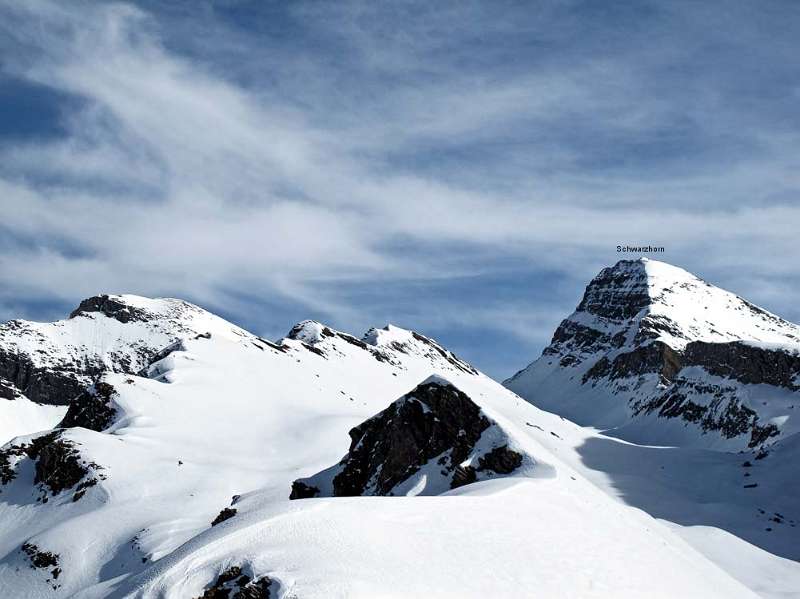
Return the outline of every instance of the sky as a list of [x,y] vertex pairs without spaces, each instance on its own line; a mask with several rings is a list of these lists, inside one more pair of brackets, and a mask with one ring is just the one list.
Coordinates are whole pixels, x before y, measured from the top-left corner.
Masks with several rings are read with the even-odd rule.
[[390,322],[432,336],[495,378],[506,378],[538,356],[561,319],[575,309],[587,280],[622,257],[616,245],[658,245],[666,249],[659,257],[799,323],[800,243],[800,3],[765,0],[712,2],[679,1],[285,2],[151,0],[135,3],[0,0],[0,320],[63,318],[82,298],[104,292],[187,298],[261,335],[281,337],[299,320],[313,318],[355,335]]

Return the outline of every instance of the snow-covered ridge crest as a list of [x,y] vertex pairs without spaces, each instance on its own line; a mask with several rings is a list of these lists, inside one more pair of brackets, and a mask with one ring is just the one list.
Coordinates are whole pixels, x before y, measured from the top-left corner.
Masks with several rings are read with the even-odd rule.
[[287,337],[278,342],[291,345],[298,343],[306,349],[324,357],[330,355],[346,355],[355,348],[361,350],[379,361],[398,366],[402,364],[404,356],[414,356],[443,367],[447,370],[457,370],[477,376],[478,372],[474,367],[434,340],[419,333],[389,324],[381,328],[371,327],[360,339],[313,320],[304,320],[292,327]]
[[642,258],[638,260],[625,260],[602,270],[589,284],[578,309],[567,319],[582,325],[590,324],[607,334],[631,333],[666,342],[675,349],[680,349],[691,341],[717,342],[747,340],[800,346],[800,327],[746,301],[733,293],[714,286],[685,270],[663,262]]

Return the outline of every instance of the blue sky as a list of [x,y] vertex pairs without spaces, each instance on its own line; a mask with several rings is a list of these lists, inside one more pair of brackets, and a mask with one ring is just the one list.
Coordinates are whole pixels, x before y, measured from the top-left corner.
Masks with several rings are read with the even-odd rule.
[[312,317],[353,333],[390,322],[430,334],[495,377],[508,376],[537,356],[557,325],[577,304],[584,285],[599,269],[618,260],[617,243],[666,246],[664,258],[794,321],[800,321],[798,253],[800,222],[800,4],[793,2],[325,2],[62,2],[1,0],[0,13],[0,318],[52,319],[66,314],[83,297],[105,291],[188,298],[263,335],[281,336],[298,320]]

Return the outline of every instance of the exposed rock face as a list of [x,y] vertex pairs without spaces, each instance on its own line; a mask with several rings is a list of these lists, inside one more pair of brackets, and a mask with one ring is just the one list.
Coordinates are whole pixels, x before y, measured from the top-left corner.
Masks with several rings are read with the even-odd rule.
[[404,486],[421,470],[426,468],[426,483],[436,487],[430,480],[435,474],[444,490],[473,482],[479,477],[510,473],[522,465],[523,455],[508,448],[507,439],[497,427],[466,394],[442,379],[432,378],[416,387],[412,392],[393,403],[385,410],[350,431],[351,443],[349,452],[337,466],[308,479],[295,481],[290,498],[295,499],[324,495],[343,496],[372,495],[392,495],[406,492]]
[[254,579],[243,573],[239,566],[233,566],[220,573],[217,579],[198,599],[270,599],[273,582],[268,576],[259,577]]
[[[615,320],[629,319],[635,316],[650,303],[647,276],[644,269],[627,267],[635,264],[626,260],[612,268],[605,268],[590,282],[576,311],[583,311],[593,315]],[[620,264],[626,266],[620,268]]]
[[112,404],[112,397],[116,392],[113,386],[104,382],[99,382],[93,386],[85,390],[70,403],[67,413],[59,425],[60,428],[81,427],[96,431],[101,432],[111,425],[116,415],[116,411]]
[[33,543],[25,542],[20,549],[27,557],[30,563],[31,569],[42,569],[49,570],[49,575],[53,578],[48,578],[46,582],[51,583],[54,589],[58,589],[58,585],[52,582],[58,579],[61,573],[61,569],[59,565],[60,557],[58,554],[43,550]]
[[[543,408],[555,411],[584,424],[619,427],[627,425],[625,419],[604,420],[621,401],[628,406],[628,419],[644,418],[677,419],[694,426],[707,438],[740,439],[740,447],[757,447],[772,440],[781,433],[780,425],[771,421],[777,413],[800,402],[800,362],[800,328],[728,292],[715,287],[675,267],[645,259],[622,262],[601,271],[588,286],[575,312],[561,323],[541,358],[505,382],[506,386]],[[758,398],[765,393],[754,385],[767,385],[784,391],[779,396],[771,393],[768,407]]]
[[234,517],[237,513],[237,509],[233,508],[226,507],[217,515],[211,523],[212,527]]
[[320,495],[320,489],[312,485],[306,483],[299,479],[293,482],[289,498],[293,500],[298,499],[312,498]]
[[800,372],[800,353],[793,353],[783,350],[758,347],[741,342],[719,343],[692,342],[687,345],[683,354],[683,365],[688,366],[698,366],[715,376],[733,379],[746,384],[764,384],[782,387],[795,391],[800,390],[800,382],[797,377]]
[[44,404],[65,405],[85,387],[86,382],[101,372],[101,366],[97,363],[75,364],[49,367],[36,366],[28,354],[10,352],[0,346],[0,377],[5,378],[3,397],[13,399],[23,394],[33,401]]
[[81,464],[79,453],[71,442],[60,438],[59,433],[52,433],[33,441],[37,451],[31,453],[36,459],[34,482],[48,488],[53,495],[78,484],[89,471]]
[[469,398],[454,387],[431,383],[416,388],[411,398],[391,405],[388,409],[350,431],[351,445],[347,460],[341,473],[334,478],[334,495],[339,496],[363,495],[368,489],[372,494],[387,495],[397,485],[431,459],[447,451],[451,451],[448,468],[465,460],[485,429],[489,427],[489,421]]
[[75,318],[93,312],[99,312],[122,323],[134,321],[140,321],[144,322],[153,317],[145,310],[125,303],[108,295],[101,295],[88,298],[81,301],[78,307],[70,314],[69,318]]
[[16,387],[12,382],[0,377],[0,399],[11,400],[17,399],[21,395]]
[[70,489],[74,489],[72,500],[77,501],[85,495],[87,489],[96,485],[105,476],[96,472],[102,469],[98,464],[84,462],[75,443],[64,437],[62,431],[57,430],[32,439],[28,443],[8,444],[0,450],[0,484],[7,485],[17,477],[19,462],[27,458],[34,462],[35,477],[33,482],[39,487],[41,493],[38,499],[43,503],[48,502],[48,495],[54,496]]
[[607,355],[600,358],[584,375],[582,379],[583,383],[594,381],[607,377],[614,380],[627,378],[650,373],[659,375],[661,382],[668,383],[672,381],[677,373],[681,368],[681,359],[679,354],[667,345],[658,341],[649,344],[637,347],[630,352],[618,353],[611,360]]

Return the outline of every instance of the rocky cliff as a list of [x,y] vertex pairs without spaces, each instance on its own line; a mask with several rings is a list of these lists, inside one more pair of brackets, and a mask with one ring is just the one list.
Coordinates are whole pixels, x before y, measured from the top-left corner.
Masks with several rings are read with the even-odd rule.
[[617,429],[619,434],[641,442],[685,444],[725,448],[760,448],[797,429],[794,408],[800,404],[800,328],[731,293],[718,288],[681,269],[645,258],[621,262],[600,272],[587,287],[575,312],[562,322],[540,358],[505,382],[506,386],[536,404],[584,424]]

